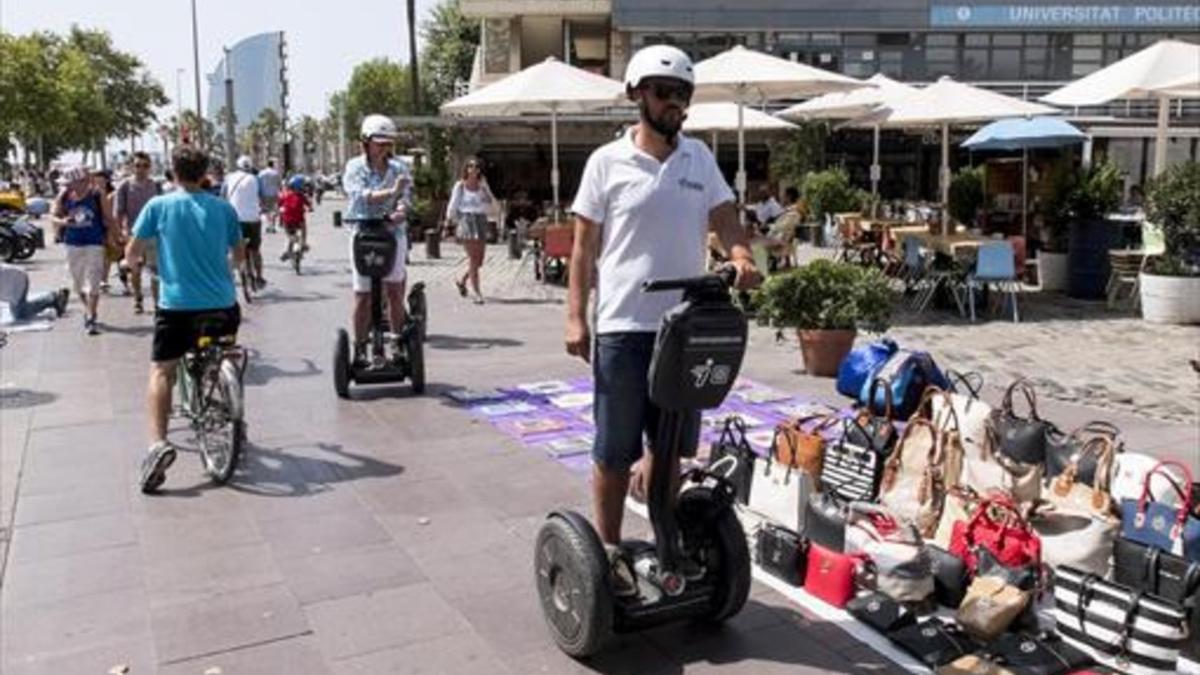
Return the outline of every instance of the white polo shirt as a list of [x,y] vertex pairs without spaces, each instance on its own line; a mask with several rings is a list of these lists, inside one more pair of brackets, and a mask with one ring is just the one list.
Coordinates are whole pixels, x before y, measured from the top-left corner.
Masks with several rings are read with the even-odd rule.
[[234,208],[237,213],[239,221],[245,223],[258,222],[260,218],[259,186],[257,177],[251,173],[238,170],[226,175],[222,188],[222,195]]
[[735,199],[707,145],[680,134],[675,150],[662,162],[635,147],[632,128],[621,137],[594,151],[589,158],[571,211],[601,225],[601,242],[597,267],[596,333],[656,331],[665,312],[681,300],[680,292],[642,293],[641,286],[645,280],[696,276],[704,273],[707,254],[707,232],[710,212],[718,205]]

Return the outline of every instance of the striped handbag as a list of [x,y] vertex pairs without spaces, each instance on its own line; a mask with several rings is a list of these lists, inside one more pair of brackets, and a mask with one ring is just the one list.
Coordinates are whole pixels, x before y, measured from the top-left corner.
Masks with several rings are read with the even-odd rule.
[[1175,672],[1180,652],[1189,638],[1186,612],[1181,606],[1123,585],[1117,584],[1068,566],[1056,568],[1054,594],[1056,629],[1068,643],[1089,653],[1100,663],[1134,675],[1153,675]]
[[874,501],[877,497],[887,452],[875,443],[873,435],[866,431],[857,419],[849,419],[844,422],[842,438],[836,443],[829,445],[826,449],[820,476],[821,489],[834,493],[846,501]]

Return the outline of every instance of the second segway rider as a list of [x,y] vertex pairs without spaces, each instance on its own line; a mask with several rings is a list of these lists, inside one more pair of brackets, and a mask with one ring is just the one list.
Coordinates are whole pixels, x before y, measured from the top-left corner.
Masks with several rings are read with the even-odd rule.
[[[618,139],[596,150],[588,159],[572,209],[576,216],[576,232],[569,276],[569,300],[565,341],[568,353],[592,362],[595,385],[594,412],[597,430],[593,456],[593,503],[597,529],[613,564],[613,588],[618,595],[636,594],[635,579],[620,551],[622,516],[632,466],[643,457],[643,434],[653,441],[660,413],[648,397],[648,375],[656,332],[666,311],[680,301],[679,293],[644,294],[640,287],[645,280],[696,276],[704,272],[707,230],[715,231],[737,271],[736,286],[747,289],[759,280],[744,231],[739,225],[733,195],[709,149],[702,143],[679,134],[695,86],[691,60],[677,48],[658,44],[642,49],[630,59],[625,78],[627,96],[639,106],[641,120]],[[594,346],[587,314],[593,263],[598,273]],[[653,448],[649,448],[640,474],[648,477]],[[692,448],[700,427],[698,416],[690,431]]]
[[[363,153],[347,161],[343,177],[343,185],[349,202],[347,210],[348,219],[388,218],[397,242],[397,254],[390,274],[385,277],[383,286],[388,310],[388,321],[394,332],[404,325],[407,239],[406,215],[411,195],[411,172],[404,162],[392,157],[397,130],[393,122],[383,115],[371,114],[362,121],[360,137]],[[370,320],[370,280],[352,271],[355,300],[352,322],[354,330],[356,360],[364,355]],[[350,262],[353,268],[353,240],[351,236]]]

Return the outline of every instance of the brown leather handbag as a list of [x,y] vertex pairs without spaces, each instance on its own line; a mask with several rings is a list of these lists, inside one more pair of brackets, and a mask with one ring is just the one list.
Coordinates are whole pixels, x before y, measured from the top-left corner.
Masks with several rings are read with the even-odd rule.
[[956,615],[957,623],[970,635],[981,642],[988,642],[995,639],[1007,631],[1010,625],[1025,611],[1033,595],[1034,590],[1023,590],[999,577],[979,575],[971,583]]
[[838,422],[837,416],[820,414],[801,418],[779,425],[776,429],[775,442],[772,451],[774,459],[784,465],[803,470],[816,480],[821,474],[826,443],[823,432]]

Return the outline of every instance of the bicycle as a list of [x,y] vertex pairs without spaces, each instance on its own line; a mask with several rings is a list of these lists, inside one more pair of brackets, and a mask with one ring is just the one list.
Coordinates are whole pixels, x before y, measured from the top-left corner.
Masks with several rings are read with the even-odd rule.
[[245,352],[236,345],[236,336],[214,334],[224,325],[225,317],[219,313],[211,316],[202,315],[196,319],[200,328],[196,346],[185,354],[178,363],[176,377],[176,415],[188,420],[199,444],[205,470],[216,483],[225,484],[233,474],[241,455],[246,436],[244,413],[243,383],[247,360]]
[[301,262],[305,251],[305,247],[301,245],[301,239],[299,231],[287,231],[288,243],[287,248],[281,258],[284,261],[290,260],[296,274],[300,275]]
[[247,252],[246,258],[239,267],[238,271],[244,299],[247,304],[253,304],[253,294],[258,292],[259,288],[256,275],[253,270],[249,252]]

